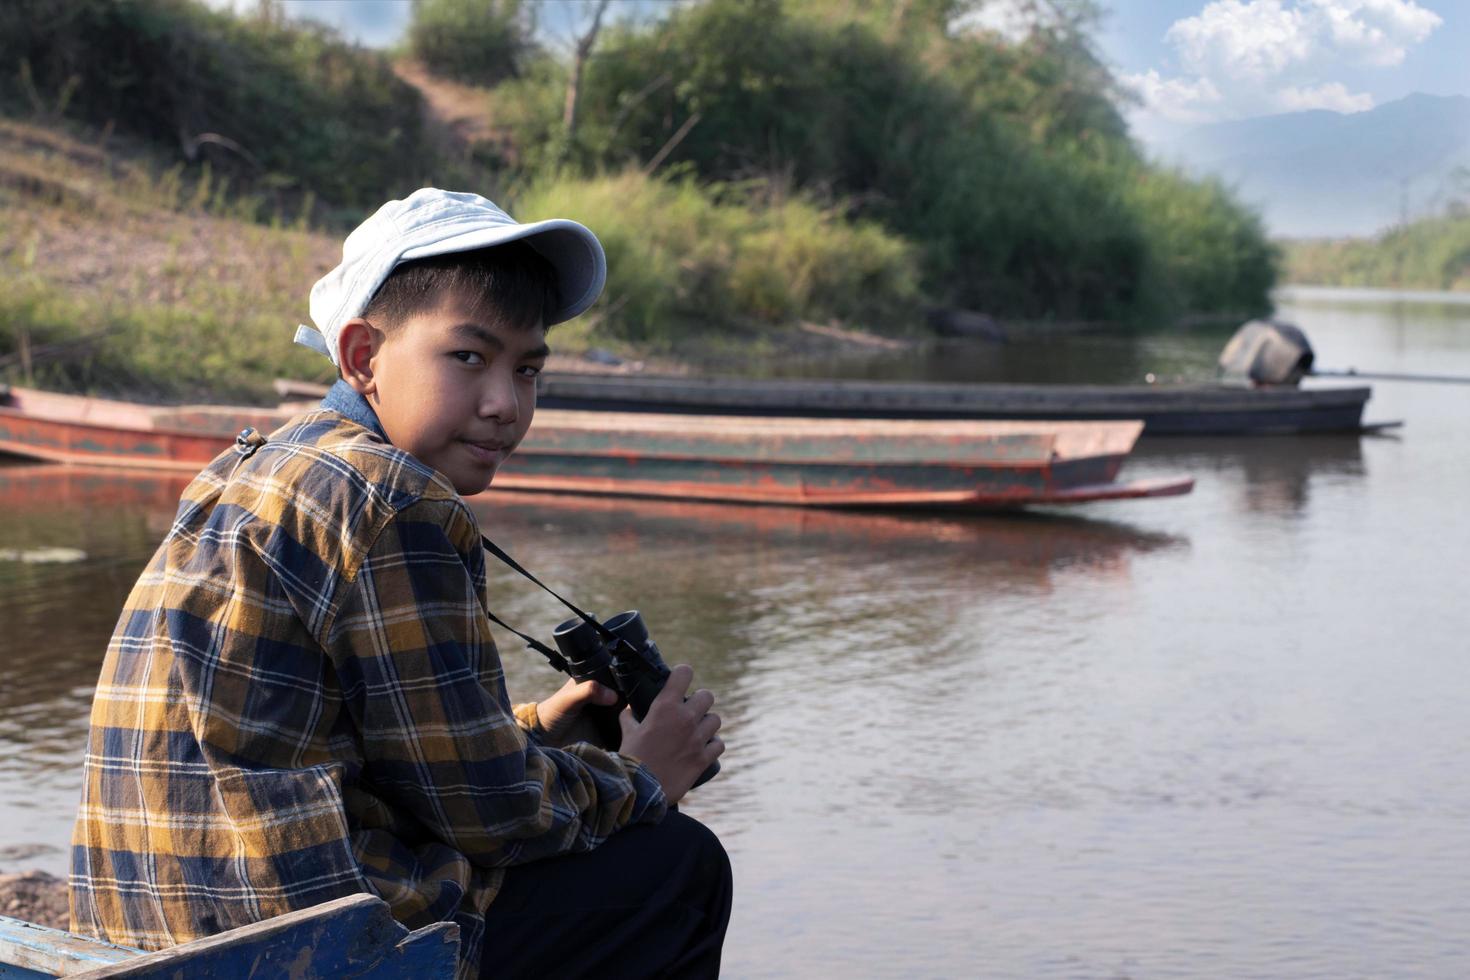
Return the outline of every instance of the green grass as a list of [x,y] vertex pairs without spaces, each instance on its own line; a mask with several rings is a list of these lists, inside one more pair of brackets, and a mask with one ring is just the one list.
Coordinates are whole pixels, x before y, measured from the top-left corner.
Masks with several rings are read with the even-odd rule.
[[[87,135],[0,119],[0,381],[146,398],[267,402],[274,377],[328,380],[332,370],[324,359],[290,342],[296,323],[306,321],[308,289],[339,258],[339,235],[308,230],[303,222],[260,224],[240,200],[145,155],[117,156],[98,150]],[[597,178],[546,180],[529,187],[514,204],[523,221],[551,215],[579,218],[599,233],[610,257],[609,287],[592,314],[557,329],[552,342],[560,353],[612,345],[631,357],[675,351],[697,337],[729,351],[765,349],[802,318],[888,328],[912,318],[917,305],[917,272],[912,247],[880,229],[799,199],[755,200],[751,189],[720,192],[685,181],[662,181],[631,171]],[[35,352],[27,371],[21,350]]]
[[661,181],[632,170],[600,177],[551,179],[538,182],[516,197],[516,212],[523,221],[558,216],[577,219],[596,231],[608,255],[609,285],[591,314],[597,331],[669,350],[691,331],[757,334],[803,319],[891,331],[916,319],[919,293],[917,259],[911,245],[871,223],[849,221],[840,209],[822,209],[802,199],[749,200],[750,190],[721,192],[686,180]]
[[[270,403],[272,378],[281,377],[327,380],[330,374],[323,359],[298,347],[293,350],[279,320],[266,315],[236,312],[249,304],[227,301],[214,311],[181,304],[148,304],[74,297],[53,285],[5,281],[0,299],[0,351],[11,352],[0,372],[5,382],[51,389],[166,400]],[[19,358],[23,338],[35,357],[29,367]]]
[[441,170],[443,162],[425,153],[421,96],[396,76],[386,55],[347,43],[327,28],[285,20],[278,7],[262,4],[255,13],[239,16],[189,0],[7,0],[0,8],[0,105],[46,118],[85,121],[149,143],[196,168],[205,161],[271,201],[273,210],[293,211],[306,192],[336,208],[375,206],[388,190],[411,190],[427,175]]
[[1284,243],[1285,280],[1294,284],[1460,291],[1470,291],[1470,214],[1460,213],[1420,220],[1369,239],[1291,241]]
[[[190,176],[147,155],[104,152],[84,134],[0,119],[0,380],[101,393],[212,400],[269,400],[273,377],[323,378],[325,361],[290,342],[295,324],[305,317],[309,285],[334,263],[340,247],[335,236],[310,232],[299,222],[272,225],[255,222],[255,198],[234,196],[206,176]],[[34,352],[27,371],[22,351]]]

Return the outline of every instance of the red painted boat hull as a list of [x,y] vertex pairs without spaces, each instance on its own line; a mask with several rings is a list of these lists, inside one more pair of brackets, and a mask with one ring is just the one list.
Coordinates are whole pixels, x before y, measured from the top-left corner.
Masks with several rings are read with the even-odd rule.
[[[531,435],[497,475],[495,489],[845,508],[995,508],[1188,493],[1194,481],[1182,478],[1117,483],[1115,477],[1143,427],[1137,422],[1031,423],[710,417],[547,411],[539,414]],[[13,388],[0,404],[0,452],[52,462],[194,473],[232,444],[234,434],[248,425],[268,433],[288,419],[286,411],[212,406],[156,407]]]

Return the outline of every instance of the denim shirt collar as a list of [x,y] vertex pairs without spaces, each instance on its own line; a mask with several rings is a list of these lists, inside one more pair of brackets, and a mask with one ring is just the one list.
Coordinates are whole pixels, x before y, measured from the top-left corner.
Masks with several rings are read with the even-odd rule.
[[374,411],[363,396],[356,391],[343,380],[338,379],[321,402],[321,409],[334,411],[372,431],[385,441],[390,441],[382,427]]

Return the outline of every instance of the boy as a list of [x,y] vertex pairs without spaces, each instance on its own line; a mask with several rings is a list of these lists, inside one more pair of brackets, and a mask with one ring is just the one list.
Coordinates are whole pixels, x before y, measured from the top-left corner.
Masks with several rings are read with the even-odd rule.
[[594,683],[569,683],[541,705],[510,706],[487,620],[480,529],[461,497],[483,490],[531,425],[547,327],[585,311],[606,279],[602,247],[587,228],[562,219],[521,226],[483,197],[428,188],[383,206],[344,242],[342,263],[312,288],[311,311],[320,333],[303,327],[298,338],[333,358],[341,377],[320,407],[265,438],[247,433],[185,490],[174,525],[130,595],[107,653],[95,698],[71,878],[73,930],[153,950],[357,892],[377,893],[410,928],[445,919],[460,924],[460,976],[716,974],[731,898],[728,859],[711,833],[670,808],[723,749],[709,691],[686,695],[693,672],[679,665],[641,724],[625,711],[620,752],[570,740],[585,705],[613,703],[614,693]]

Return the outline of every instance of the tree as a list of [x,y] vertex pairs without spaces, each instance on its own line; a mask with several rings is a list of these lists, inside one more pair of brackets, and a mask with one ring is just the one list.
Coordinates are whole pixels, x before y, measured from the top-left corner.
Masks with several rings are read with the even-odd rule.
[[417,0],[408,32],[408,50],[432,73],[474,84],[491,85],[521,75],[528,59],[535,54],[529,9],[519,0]]
[[589,27],[577,38],[574,46],[563,114],[563,137],[562,162],[564,163],[576,138],[577,112],[584,66],[593,49],[610,0],[599,0]]

